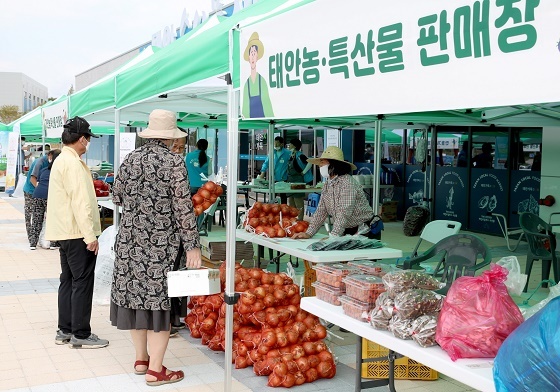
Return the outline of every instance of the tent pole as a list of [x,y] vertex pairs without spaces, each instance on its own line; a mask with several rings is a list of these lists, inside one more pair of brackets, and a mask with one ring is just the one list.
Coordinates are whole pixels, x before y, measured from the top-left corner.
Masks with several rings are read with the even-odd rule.
[[[120,109],[115,109],[115,118],[114,125],[115,123],[114,142],[114,169],[115,177],[120,165]],[[120,212],[118,207],[113,208],[113,224],[116,230],[118,228],[120,217]]]
[[372,204],[373,210],[375,215],[379,214],[379,204],[380,182],[381,163],[382,149],[381,145],[382,133],[382,120],[377,119],[375,123],[375,147],[373,179],[372,183],[373,185],[372,196]]
[[[227,138],[228,142],[227,167],[227,196],[226,241],[226,270],[225,299],[234,298],[235,292],[234,286],[235,270],[236,236],[237,186],[239,155],[239,95],[230,83],[228,87],[228,117]],[[226,392],[231,392],[232,368],[233,322],[233,303],[226,305],[225,336],[225,372],[224,387]]]
[[268,174],[269,184],[270,198],[269,202],[274,202],[275,198],[275,179],[274,172],[275,168],[275,164],[274,135],[274,125],[271,121],[268,128],[268,134],[267,138],[268,150],[269,165],[268,169],[269,175]]

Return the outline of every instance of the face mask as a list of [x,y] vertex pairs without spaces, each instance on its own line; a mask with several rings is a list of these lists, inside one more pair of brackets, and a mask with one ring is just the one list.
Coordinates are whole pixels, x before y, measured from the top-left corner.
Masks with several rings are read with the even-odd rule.
[[282,147],[274,147],[275,150],[280,151]]
[[88,152],[90,144],[91,143],[86,140],[86,144],[84,145],[82,142],[82,146],[83,144],[86,150],[86,152]]
[[322,177],[330,178],[329,171],[329,165],[325,165],[320,167],[320,173]]
[[48,159],[48,163],[52,163],[52,159]]

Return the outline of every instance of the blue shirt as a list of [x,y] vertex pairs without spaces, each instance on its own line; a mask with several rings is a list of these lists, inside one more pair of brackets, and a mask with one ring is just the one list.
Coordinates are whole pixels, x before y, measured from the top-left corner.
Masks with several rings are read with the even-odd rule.
[[[290,159],[291,153],[289,149],[283,148],[280,151],[274,150],[274,182],[282,181],[286,181],[288,176],[288,167]],[[269,165],[269,156],[265,160],[261,169],[261,172],[267,172]]]
[[39,182],[33,194],[33,198],[47,199],[48,195],[48,189],[51,170],[48,167],[41,169],[38,180]]
[[40,165],[41,169],[45,167],[48,167],[48,161],[46,157],[41,157],[41,158],[34,160],[31,165],[27,174],[26,182],[25,183],[23,189],[24,192],[28,194],[33,194],[35,189],[35,187],[31,182],[31,176],[37,164]]
[[207,181],[203,181],[200,175],[203,174],[206,176],[208,176],[210,157],[204,165],[200,166],[199,161],[200,150],[196,150],[186,154],[185,161],[188,173],[189,182],[191,188],[199,188]]

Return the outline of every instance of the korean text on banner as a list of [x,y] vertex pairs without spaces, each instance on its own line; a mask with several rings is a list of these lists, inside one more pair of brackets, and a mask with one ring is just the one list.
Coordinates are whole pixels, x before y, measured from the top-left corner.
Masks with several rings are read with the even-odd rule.
[[42,108],[42,118],[43,132],[46,138],[60,138],[62,134],[63,130],[63,126],[66,122],[68,118],[68,100],[66,99],[59,103]]

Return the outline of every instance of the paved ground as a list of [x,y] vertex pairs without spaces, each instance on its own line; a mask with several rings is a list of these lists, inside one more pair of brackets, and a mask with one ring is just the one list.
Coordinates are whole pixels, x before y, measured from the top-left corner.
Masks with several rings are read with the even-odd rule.
[[[92,314],[92,326],[94,333],[111,341],[109,347],[96,350],[73,350],[65,346],[55,346],[54,339],[57,322],[57,294],[59,267],[58,252],[44,249],[29,250],[23,219],[23,199],[4,198],[0,199],[0,356],[2,360],[0,390],[31,391],[150,391],[224,391],[224,354],[212,352],[190,337],[186,329],[179,336],[171,339],[164,364],[170,368],[183,370],[187,377],[179,383],[153,389],[145,385],[144,378],[133,374],[134,350],[128,332],[119,331],[108,323],[108,306],[94,306]],[[343,339],[331,338],[328,343],[338,358],[337,376],[331,380],[323,380],[297,387],[298,392],[319,391],[352,392],[355,371],[355,335],[341,332],[335,327],[332,331]],[[409,392],[443,391],[448,392],[469,391],[467,387],[442,375],[438,381],[397,381],[397,390]],[[274,389],[266,387],[267,377],[258,377],[249,369],[233,370],[232,391],[268,391]],[[411,250],[418,239],[403,236],[401,223],[389,223],[382,237],[392,247]],[[497,259],[509,253],[505,249],[503,237],[481,236],[493,249]],[[541,272],[535,267],[530,287],[535,287]],[[517,254],[523,266],[526,248],[522,246]],[[543,288],[534,298],[539,299],[547,294]],[[224,230],[215,225],[213,231]],[[519,304],[524,298],[515,298]],[[388,391],[386,387],[375,391]]]

